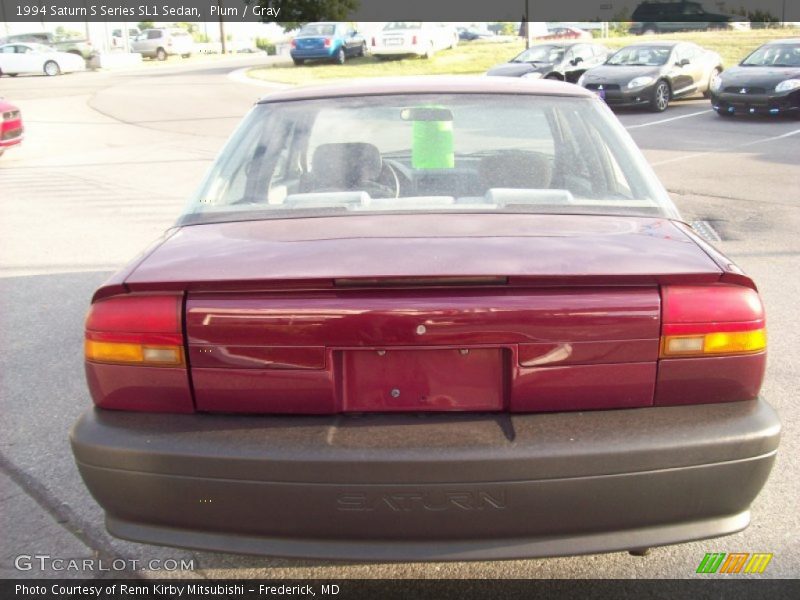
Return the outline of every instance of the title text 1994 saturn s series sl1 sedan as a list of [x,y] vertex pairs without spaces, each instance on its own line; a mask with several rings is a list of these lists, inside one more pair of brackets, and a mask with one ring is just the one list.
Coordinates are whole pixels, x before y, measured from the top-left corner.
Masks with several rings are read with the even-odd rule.
[[754,282],[686,226],[630,137],[596,95],[569,84],[498,78],[422,78],[299,88],[274,94],[257,104],[222,152],[189,209],[158,243],[96,291],[88,314],[85,335],[86,374],[94,405],[73,428],[72,446],[83,481],[107,514],[107,528],[115,536],[143,542],[236,552],[375,560],[512,558],[637,549],[732,533],[748,526],[751,503],[765,483],[776,455],[780,426],[774,411],[758,396],[766,360],[765,316]]

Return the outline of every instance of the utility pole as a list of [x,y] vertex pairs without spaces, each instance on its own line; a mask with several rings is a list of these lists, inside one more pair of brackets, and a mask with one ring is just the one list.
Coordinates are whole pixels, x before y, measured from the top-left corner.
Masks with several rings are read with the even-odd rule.
[[224,7],[223,0],[217,0],[217,3],[220,10],[219,13],[219,27],[220,33],[221,51],[222,55],[226,55],[226,42],[225,38],[224,17],[222,16],[224,12]]
[[525,32],[526,36],[525,45],[526,49],[530,49],[531,35],[530,17],[529,10],[529,0],[525,0],[525,19],[526,25]]

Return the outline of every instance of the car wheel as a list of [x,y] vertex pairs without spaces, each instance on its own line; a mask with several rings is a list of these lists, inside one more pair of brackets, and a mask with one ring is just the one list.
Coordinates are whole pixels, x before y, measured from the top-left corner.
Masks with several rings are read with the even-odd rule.
[[720,76],[721,72],[722,72],[720,68],[715,68],[711,73],[709,78],[707,88],[703,93],[703,97],[707,99],[711,97],[711,85],[715,78]]
[[661,79],[655,86],[652,93],[650,104],[650,109],[655,112],[662,112],[666,110],[669,104],[670,96],[671,95],[669,86],[667,82]]
[[302,59],[293,58],[293,61],[296,66],[300,66],[304,65],[305,61],[306,60]]
[[346,60],[346,53],[343,47],[341,47],[338,51],[335,60],[336,64],[343,65],[345,64]]
[[191,57],[191,53],[186,53],[181,55],[182,57],[183,58],[187,59]]
[[167,59],[167,55],[166,51],[162,48],[158,48],[156,52],[156,56],[157,60],[161,61],[165,61]]
[[658,31],[656,27],[651,25],[647,25],[642,31],[642,35],[650,35],[658,33]]
[[45,63],[43,68],[45,75],[50,76],[54,76],[59,75],[61,71],[59,65],[54,61],[50,60]]
[[558,74],[554,73],[549,73],[545,78],[545,79],[552,80],[561,80],[561,78]]
[[16,77],[20,74],[18,73],[9,73],[8,75],[11,77]]

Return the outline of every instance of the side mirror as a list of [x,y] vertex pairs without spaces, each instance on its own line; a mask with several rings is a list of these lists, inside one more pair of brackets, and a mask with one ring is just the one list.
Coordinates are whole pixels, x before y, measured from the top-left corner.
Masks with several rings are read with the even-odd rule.
[[570,62],[571,65],[576,66],[580,63],[583,62],[583,58],[581,57],[577,57],[573,59]]
[[682,66],[680,67],[686,66],[690,64],[690,60],[685,58],[678,62],[678,66]]

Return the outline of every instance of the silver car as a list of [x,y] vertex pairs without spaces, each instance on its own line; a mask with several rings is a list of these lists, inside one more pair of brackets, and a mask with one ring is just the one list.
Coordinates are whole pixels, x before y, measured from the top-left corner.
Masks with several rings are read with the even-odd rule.
[[142,54],[144,57],[155,58],[162,61],[167,59],[171,55],[180,55],[185,58],[190,57],[194,49],[194,43],[192,37],[187,31],[177,28],[159,28],[155,29],[147,29],[132,42],[132,51]]

